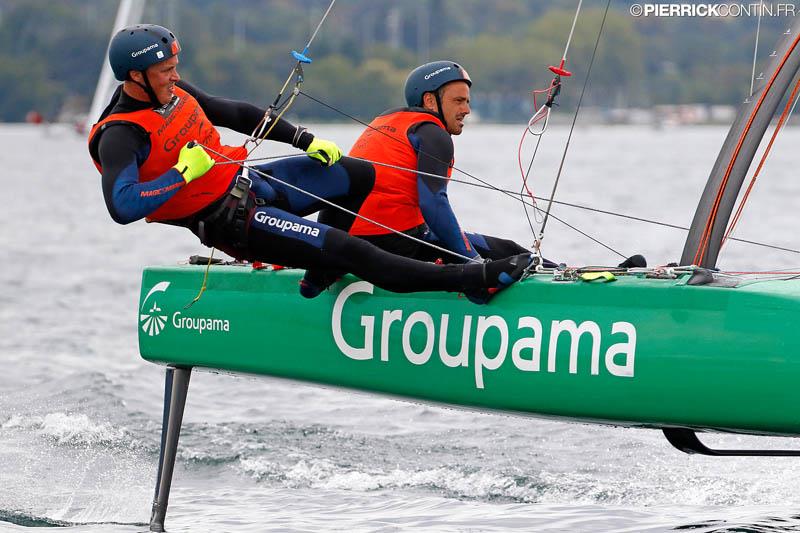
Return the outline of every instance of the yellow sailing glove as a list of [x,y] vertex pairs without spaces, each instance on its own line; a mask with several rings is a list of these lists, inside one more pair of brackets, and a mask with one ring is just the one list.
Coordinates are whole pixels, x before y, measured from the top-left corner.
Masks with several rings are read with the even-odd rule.
[[183,177],[187,184],[196,179],[202,176],[212,168],[215,162],[202,147],[192,140],[181,149],[179,155],[178,162],[174,167]]
[[334,164],[342,157],[342,153],[339,147],[333,142],[315,137],[306,150],[309,157],[316,159],[322,163],[323,165],[330,166]]

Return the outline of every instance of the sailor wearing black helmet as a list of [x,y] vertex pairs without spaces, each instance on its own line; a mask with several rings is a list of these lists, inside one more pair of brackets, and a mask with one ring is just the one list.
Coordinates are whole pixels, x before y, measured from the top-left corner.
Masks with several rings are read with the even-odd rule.
[[[463,232],[449,202],[447,188],[454,162],[454,146],[451,136],[461,134],[465,118],[470,112],[470,90],[472,82],[466,70],[454,61],[435,61],[413,69],[406,81],[404,91],[407,107],[391,109],[375,118],[356,141],[349,155],[362,159],[418,171],[414,172],[376,165],[376,183],[358,214],[402,232],[467,257],[497,259],[527,252],[525,248],[510,240]],[[459,262],[463,259],[404,237],[359,218],[351,228],[350,233],[364,238],[386,250],[423,260],[433,260],[441,257],[446,262]]]
[[[248,135],[260,122],[266,111],[250,104],[214,97],[181,80],[177,70],[180,45],[172,32],[157,25],[138,25],[122,29],[112,38],[108,57],[116,78],[123,82],[89,135],[89,151],[101,175],[105,201],[113,220],[123,224],[142,219],[188,227],[208,246],[216,246],[236,258],[313,269],[331,268],[355,274],[383,288],[399,292],[428,290],[477,291],[489,294],[518,280],[532,259],[527,254],[495,265],[470,264],[453,270],[391,254],[345,233],[355,217],[342,211],[329,211],[321,222],[301,218],[327,205],[286,185],[251,174],[250,179],[242,179],[240,161],[248,156],[244,147],[223,145],[216,127],[223,126]],[[357,212],[375,180],[372,165],[343,157],[337,146],[273,116],[275,124],[268,138],[306,150],[313,159],[286,159],[258,167],[262,172]]]

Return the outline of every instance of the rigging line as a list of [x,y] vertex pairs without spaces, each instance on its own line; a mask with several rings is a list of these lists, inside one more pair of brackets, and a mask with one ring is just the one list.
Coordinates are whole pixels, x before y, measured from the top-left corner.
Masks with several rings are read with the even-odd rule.
[[[784,281],[790,281],[800,277],[800,273],[796,272],[791,272],[779,273],[777,272],[773,274],[767,273],[763,276],[749,278],[745,276],[744,280],[737,284],[737,287],[747,287],[753,285],[769,282]],[[748,272],[742,275],[749,276]]]
[[[528,180],[539,149],[542,138],[549,122],[549,118],[555,95],[560,91],[560,86],[558,74],[547,90],[548,97],[547,102],[537,111],[536,104],[536,90],[533,91],[534,109],[534,116],[529,120],[528,124],[521,137],[517,152],[518,158],[518,162],[522,176],[522,181],[520,191],[520,199],[523,199],[522,192],[527,192],[528,196],[532,198],[533,204],[537,208],[534,212],[534,219],[538,224],[541,220],[536,216],[542,212],[536,205],[535,197],[532,191],[528,186]],[[537,140],[527,170],[523,172],[522,165],[522,148],[525,138],[528,133],[536,136]],[[546,110],[544,116],[542,128],[535,132],[531,130],[531,125],[537,121],[536,118],[542,109]],[[524,212],[535,243],[536,241],[536,232],[527,207],[527,204],[523,201]],[[561,62],[562,68],[564,61]]]
[[201,286],[197,294],[192,301],[185,305],[183,309],[187,309],[193,306],[202,296],[207,289],[207,284],[211,266],[213,261],[214,252],[216,248],[212,247],[206,266]]
[[[290,105],[294,98],[287,98],[280,104],[280,100],[293,77],[299,74],[302,76],[302,68],[299,59],[278,92],[274,101],[267,108],[264,114],[245,143],[245,147],[251,140],[254,144],[252,149],[248,150],[248,153],[252,153],[269,134],[285,111],[287,103]],[[281,109],[280,114],[273,121],[270,115],[275,109]],[[265,131],[265,129],[270,122],[273,124]],[[300,77],[296,83],[296,88],[301,78]]]
[[[346,112],[339,109],[301,90],[299,94],[305,96],[313,101],[358,123],[363,126],[392,140],[399,143],[406,144],[403,140],[369,124]],[[450,167],[454,170],[484,185],[488,188],[501,192],[516,199],[519,194],[501,190],[487,181],[476,176],[451,164],[451,161],[444,161],[422,150],[417,152],[445,165]],[[412,172],[420,172],[410,169],[402,169]],[[436,177],[442,178],[440,175]]]
[[[466,262],[480,263],[481,261],[466,256],[404,233],[346,208],[331,201],[267,173],[252,165],[242,164],[241,166],[267,179],[274,181],[340,210],[346,213],[387,230],[391,232],[450,255],[462,259]],[[216,151],[209,147],[198,143],[202,147],[213,154],[223,158],[231,160],[227,155]]]
[[561,68],[563,68],[571,41],[582,4],[582,0],[579,0],[577,9],[574,17],[565,48],[564,53],[562,57],[561,64]]
[[[315,102],[356,122],[367,128],[399,143],[406,144],[403,140],[394,136],[363,121],[358,118],[327,103],[301,90],[299,94],[303,95]],[[421,150],[418,152],[438,162],[449,166],[454,170],[472,179],[488,188],[504,194],[516,200],[520,194],[501,189],[490,183],[474,175],[451,164],[451,162],[446,162]],[[430,174],[422,173],[416,170],[399,167],[393,167],[398,169],[425,175],[432,175]],[[441,176],[435,176],[438,178],[447,179]],[[367,161],[373,163],[377,162]]]
[[711,235],[713,231],[720,205],[735,163],[744,144],[745,138],[749,133],[753,123],[776,79],[791,55],[800,42],[800,34],[798,34],[790,44],[770,78],[760,91],[760,95],[752,110],[748,119],[740,134],[737,144],[732,154],[724,175],[719,185],[716,198],[712,204],[712,208],[707,218],[703,233],[694,257],[693,264],[700,264],[704,259],[710,243]]
[[520,200],[523,206],[523,207],[528,225],[532,232],[535,241],[535,231],[534,224],[529,211],[528,208],[530,206],[534,208],[534,221],[536,218],[536,214],[541,212],[537,205],[536,207],[535,200],[532,204],[528,204],[525,200],[521,190],[520,193]]
[[[371,219],[303,189],[266,173],[254,166],[242,164],[242,167],[255,172],[261,176],[280,183],[351,215],[364,220],[398,235],[409,239],[418,243],[459,258],[463,259],[468,262],[478,262],[476,260],[412,236]],[[552,215],[554,219],[573,230],[601,246],[623,258],[627,257],[622,253],[554,215]],[[208,151],[220,157],[233,161],[231,158],[204,145],[197,143]]]
[[[533,90],[533,102],[534,114],[529,121],[523,133],[517,150],[518,162],[522,178],[521,188],[519,194],[521,200],[525,191],[531,199],[535,207],[536,203],[532,190],[528,186],[528,180],[540,146],[543,135],[549,123],[550,112],[556,95],[560,92],[560,75],[556,75],[547,89],[542,91]],[[522,161],[522,149],[525,138],[528,133],[534,135],[537,139],[527,170],[523,172]],[[528,224],[535,242],[536,238],[536,232],[526,204],[523,200],[523,206]],[[541,107],[537,109],[536,94],[540,92],[545,92],[548,97],[546,103]],[[540,130],[534,132],[530,127],[539,120],[543,120],[543,124]],[[537,208],[534,212],[534,219],[538,224],[541,220],[536,216],[542,212]],[[563,71],[565,56],[559,68],[550,67],[554,71]],[[544,110],[543,119],[539,113]],[[580,9],[579,5],[576,17]]]
[[309,40],[305,46],[302,54],[305,55],[313,42],[318,32],[323,24],[327,18],[334,5],[336,0],[331,0],[329,5],[320,21],[317,25]]
[[[349,114],[316,98],[301,90],[299,93],[327,108],[344,116],[384,136],[397,142],[403,143],[403,141],[391,135],[380,129],[376,128]],[[452,166],[453,169],[464,175],[469,177],[483,185],[484,187],[501,193],[519,202],[519,194],[514,192],[501,189],[492,184],[473,175],[457,167]],[[573,226],[569,224],[565,221],[551,214],[552,218],[594,242],[622,257],[626,259],[626,256],[595,238]],[[446,163],[435,157],[420,151],[422,154],[442,163]],[[419,173],[418,171],[406,169],[410,171]]]
[[[761,271],[729,271],[719,272],[733,276],[762,276],[760,275],[769,276],[775,276],[792,275],[790,276],[800,275],[800,267],[794,267],[781,270]],[[761,278],[754,277],[752,278],[748,278],[748,280],[756,280]]]
[[799,97],[795,99],[791,109],[788,116],[787,117],[786,121],[788,125],[788,123],[794,111],[796,106],[797,106],[798,100],[800,100],[800,96],[797,96]]
[[[527,180],[529,176],[539,148],[542,137],[540,134],[537,138],[536,144],[527,170],[524,174],[519,194],[530,230],[534,239],[536,238],[536,231],[528,209],[528,204],[524,200],[523,192],[527,192],[532,201],[534,207],[538,207],[536,204],[535,198],[532,191],[527,186]],[[518,159],[521,168],[521,153],[522,143],[529,130],[526,128],[523,132],[523,134],[518,152]],[[542,212],[539,210],[534,210],[534,220],[536,217],[536,213]]]
[[[326,10],[305,46],[301,52],[292,51],[292,56],[296,59],[296,63],[273,102],[267,109],[259,122],[254,129],[246,143],[252,141],[254,145],[250,152],[256,149],[260,144],[269,134],[283,115],[292,105],[299,91],[300,84],[303,82],[303,74],[302,63],[311,63],[311,59],[307,57],[308,52],[318,32],[330,13],[336,1],[337,0],[331,0]],[[279,104],[281,98],[293,77],[296,79],[294,88],[291,96],[286,99],[283,103]],[[281,111],[273,121],[270,116],[271,112],[276,109],[281,109]],[[272,123],[268,129],[264,130],[271,121]]]
[[[523,189],[531,198],[534,205],[536,204],[533,193],[528,187],[527,182],[540,145],[541,139],[548,125],[551,112],[556,96],[560,93],[562,75],[568,77],[572,74],[564,69],[569,49],[583,1],[579,0],[562,57],[558,67],[551,66],[550,69],[555,75],[547,91],[548,98],[545,104],[540,108],[536,109],[536,95],[537,91],[533,90],[534,108],[534,114],[528,122],[526,129],[523,133],[518,150],[518,158],[520,162],[520,168],[522,172],[521,155],[522,146],[527,132],[537,136],[537,142],[527,170],[522,177],[522,185],[520,193],[521,200]],[[523,200],[524,212],[534,240],[536,251],[540,254],[540,238],[537,242],[536,233],[526,204]],[[535,122],[542,119],[539,115],[544,109],[543,124],[539,132],[534,132],[531,128]],[[534,211],[534,219],[539,222],[536,216],[540,211],[537,207]],[[547,221],[545,216],[543,224]]]
[[[525,204],[528,208],[534,208],[541,212],[542,210],[534,203],[528,203],[522,195],[511,190],[504,189],[491,185],[486,185],[456,178],[448,178],[435,174],[372,160],[347,155],[348,158],[403,171],[413,172],[433,178],[442,180],[446,180],[465,185],[504,193],[513,199]],[[554,204],[625,219],[678,230],[687,231],[691,228],[665,222],[593,207],[564,201],[553,200]],[[242,165],[260,161],[306,157],[310,154],[290,154],[278,156],[268,156],[238,160],[234,159],[215,163],[215,165],[224,165],[235,164]],[[732,237],[728,240],[791,253],[800,254],[800,249],[794,249],[747,239]],[[542,197],[533,196],[534,200],[546,200]],[[799,96],[795,103],[800,100]]]
[[[232,159],[228,161],[216,162],[214,166],[220,165],[241,164],[258,161],[266,161],[306,157],[312,153],[294,153],[292,154],[282,154],[271,156],[264,156],[256,158]],[[315,154],[320,152],[312,152]]]
[[543,239],[544,232],[547,224],[557,187],[563,170],[565,161],[570,144],[572,135],[588,84],[592,68],[609,9],[611,0],[608,0],[600,27],[591,57],[583,87],[579,98],[564,150],[548,204],[540,231],[539,242]]
[[[290,97],[281,104],[278,108],[280,112],[275,118],[272,122],[272,125],[260,136],[259,141],[256,147],[260,144],[260,141],[268,137],[271,132],[278,122],[283,116],[286,112],[293,104],[296,98],[297,94],[294,90]],[[300,69],[300,76],[302,76],[302,69],[298,66]],[[298,85],[300,83],[298,80]]]
[[[533,236],[535,240],[535,232],[534,223],[531,217],[530,213],[528,209],[529,206],[534,208],[534,221],[536,218],[536,214],[541,212],[534,200],[530,205],[525,200],[521,190],[519,194],[519,199],[523,206],[524,211],[528,225],[532,232]],[[532,200],[535,197],[531,196]]]
[[729,237],[728,240],[762,247],[796,254],[800,254],[800,250],[764,243],[758,241],[754,241],[746,239],[733,237]]
[[[548,125],[552,109],[556,96],[560,93],[561,85],[561,76],[569,77],[573,74],[564,68],[568,54],[568,52],[580,12],[583,0],[579,0],[561,60],[558,67],[550,66],[549,69],[555,76],[546,92],[548,96],[547,100],[541,108],[536,108],[536,97],[537,91],[533,90],[534,108],[534,115],[529,119],[526,129],[523,133],[518,150],[518,158],[520,165],[520,169],[522,173],[521,152],[526,133],[530,133],[537,136],[537,142],[527,170],[522,176],[522,184],[520,196],[524,190],[532,199],[534,207],[536,203],[533,194],[528,185],[528,179],[539,148],[542,137]],[[533,237],[534,245],[537,254],[541,256],[541,234],[538,240],[526,203],[523,201],[524,212]],[[543,121],[541,128],[537,131],[532,130],[532,125],[539,120]],[[537,207],[534,211],[534,219],[539,222],[537,215],[540,211]],[[547,213],[541,223],[546,224]]]
[[[375,127],[348,113],[317,98],[302,90],[298,93],[321,105],[365,127],[394,141],[406,145],[403,140],[392,135],[381,129]],[[479,178],[475,177],[455,166],[452,166],[450,161],[444,161],[420,149],[419,153],[428,157],[440,163],[450,166],[455,170],[476,180],[484,184]]]
[[757,55],[759,39],[761,22],[762,18],[764,5],[763,4],[763,0],[760,0],[759,5],[759,15],[758,19],[753,58],[753,62],[752,69],[750,91],[749,96],[752,97],[754,89],[755,73],[757,59]]
[[[523,195],[514,191],[500,188],[491,184],[486,185],[456,178],[449,178],[440,175],[378,161],[352,156],[345,156],[351,159],[402,171],[410,172],[440,180],[453,182],[473,187],[490,190],[502,193],[510,197],[514,200],[523,203],[528,207],[532,207],[542,211],[535,203],[528,203]],[[627,219],[660,226],[687,231],[688,227],[626,214],[558,200],[553,200],[554,204]],[[287,159],[291,158],[306,157],[313,153],[293,154],[243,159],[239,160],[235,159],[216,163],[216,165],[241,164],[250,163],[264,160]],[[545,200],[545,197],[531,196],[533,200]],[[743,241],[749,243],[770,246],[765,244],[749,241]],[[787,251],[795,251],[788,248]]]
[[[486,189],[502,193],[517,201],[524,203],[528,206],[541,210],[535,203],[528,203],[522,198],[520,194],[514,191],[500,188],[491,184],[486,185],[456,178],[449,178],[435,174],[377,161],[353,156],[345,156],[349,158],[371,164],[408,172],[414,172],[418,174],[437,179],[444,180],[479,188]],[[638,221],[687,231],[690,228],[663,222],[624,214],[583,205],[557,200],[553,200],[554,204],[566,206],[589,211]],[[537,196],[533,196],[533,200],[545,200],[545,198]],[[245,161],[254,161],[259,159],[250,159]]]
[[785,107],[774,130],[767,146],[741,200],[734,216],[723,238],[720,249],[729,237],[739,220],[751,192],[770,153],[774,143],[783,126],[786,122],[790,110],[794,108],[797,93],[800,88],[800,79],[797,80]]

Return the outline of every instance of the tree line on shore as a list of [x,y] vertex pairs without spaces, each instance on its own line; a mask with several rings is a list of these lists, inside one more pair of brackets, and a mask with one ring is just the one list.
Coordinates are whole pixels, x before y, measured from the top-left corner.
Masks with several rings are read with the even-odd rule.
[[[340,110],[365,120],[384,109],[402,104],[402,85],[409,70],[424,61],[449,58],[464,64],[473,79],[473,109],[486,120],[513,121],[529,115],[533,104],[531,90],[547,88],[553,76],[546,67],[560,61],[578,2],[521,2],[517,0],[339,0],[309,50],[314,63],[305,66],[304,92]],[[627,2],[614,1],[607,15],[583,104],[602,107],[649,107],[666,104],[738,104],[749,90],[756,23],[754,18],[676,18],[632,17]],[[141,21],[169,26],[176,32],[182,45],[180,75],[208,92],[267,106],[274,98],[293,65],[290,50],[301,50],[328,5],[327,0],[150,0]],[[30,110],[38,110],[47,120],[88,110],[104,56],[118,4],[85,0],[0,0],[0,121],[21,121]],[[566,65],[575,75],[563,81],[562,106],[574,105],[581,90],[604,15],[605,1],[584,1]],[[342,114],[300,95],[291,116],[308,120],[346,120]],[[762,21],[759,66],[763,64],[787,22],[786,18],[768,17]]]

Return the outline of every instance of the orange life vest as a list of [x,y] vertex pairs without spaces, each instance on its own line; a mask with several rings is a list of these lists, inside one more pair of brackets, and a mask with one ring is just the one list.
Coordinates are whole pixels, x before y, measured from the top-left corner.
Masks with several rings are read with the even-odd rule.
[[[109,123],[128,122],[139,126],[149,135],[151,146],[150,153],[139,169],[139,182],[147,182],[161,176],[177,163],[180,149],[190,141],[195,140],[210,149],[208,153],[216,161],[241,160],[246,157],[246,148],[222,145],[218,131],[209,120],[195,98],[176,86],[173,93],[178,97],[165,107],[110,115],[94,125],[89,135],[89,148],[97,168],[102,172],[95,143],[97,134]],[[182,186],[169,200],[148,216],[152,221],[163,221],[180,219],[200,211],[225,194],[240,166],[238,164],[216,165],[200,178]]]
[[[444,129],[444,125],[439,118],[429,113],[411,110],[402,110],[376,117],[356,141],[348,155],[374,161],[381,162],[408,169],[416,169],[418,164],[418,154],[408,138],[408,132],[411,127],[424,122],[431,122]],[[416,172],[399,170],[375,164],[375,185],[359,211],[359,215],[381,223],[397,231],[405,231],[423,224],[424,220],[419,204]],[[358,217],[349,231],[354,235],[384,235],[392,232]],[[452,161],[447,176],[452,174]]]

